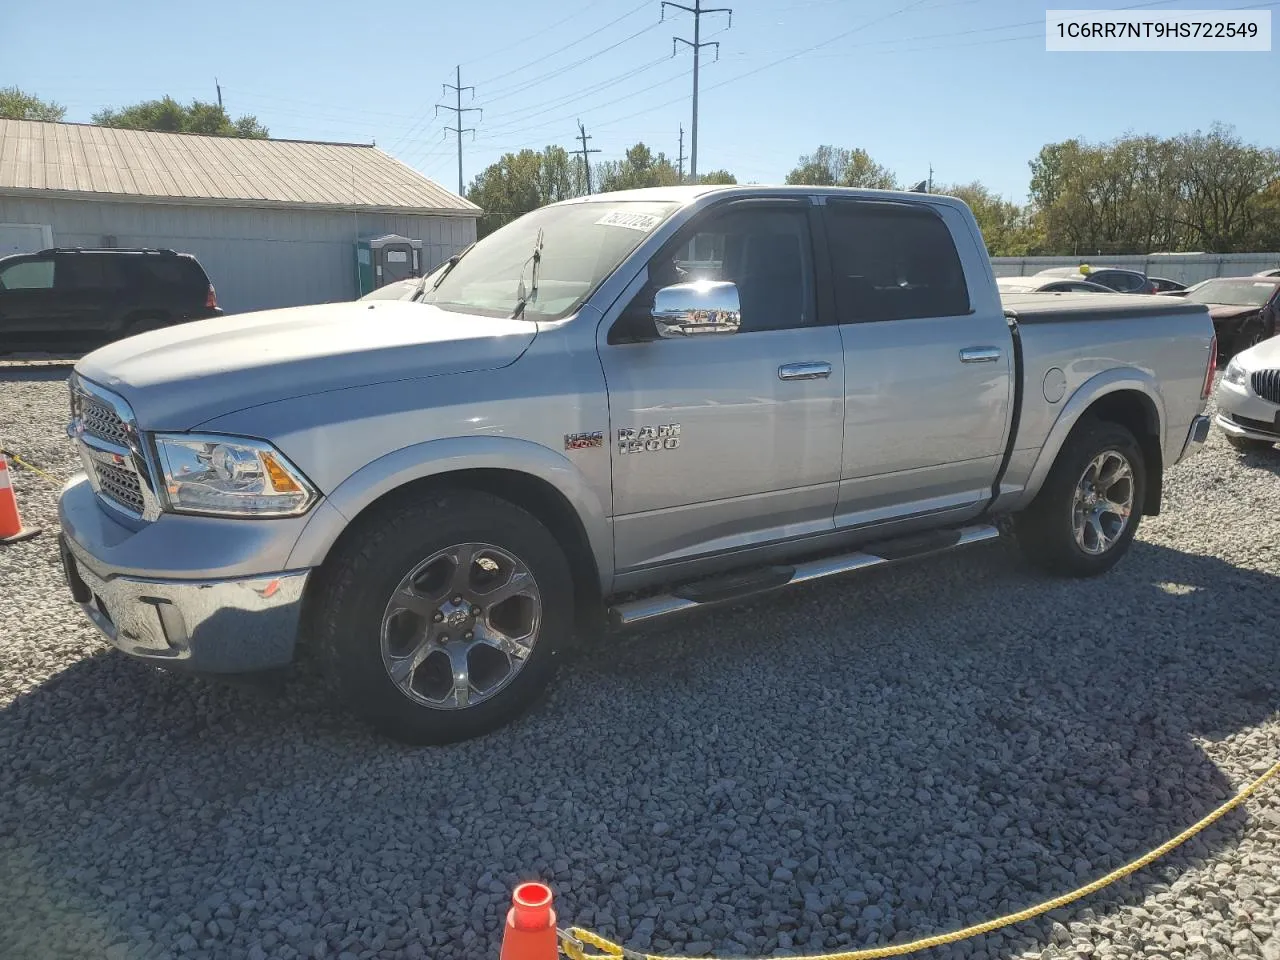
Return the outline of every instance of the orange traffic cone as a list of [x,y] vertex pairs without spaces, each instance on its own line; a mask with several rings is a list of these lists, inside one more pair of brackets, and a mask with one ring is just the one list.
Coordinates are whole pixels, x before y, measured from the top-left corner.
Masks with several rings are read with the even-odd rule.
[[556,926],[556,916],[552,907],[553,895],[549,887],[540,883],[531,882],[518,885],[513,892],[513,904],[507,916],[499,960],[557,960],[560,952]]
[[8,544],[32,538],[42,531],[37,527],[24,527],[19,514],[6,457],[0,453],[0,544]]

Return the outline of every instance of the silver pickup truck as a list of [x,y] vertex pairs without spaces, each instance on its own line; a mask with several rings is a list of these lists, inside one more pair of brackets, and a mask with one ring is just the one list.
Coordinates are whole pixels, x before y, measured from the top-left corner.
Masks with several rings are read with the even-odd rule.
[[401,300],[379,299],[234,316],[147,333],[88,354],[71,376],[71,428],[86,470],[61,493],[63,559],[73,597],[119,650],[154,663],[213,673],[279,668],[311,646],[357,710],[391,735],[418,743],[474,736],[511,719],[537,696],[570,638],[1009,534],[1036,565],[1068,577],[1102,574],[1128,550],[1141,516],[1160,510],[1163,472],[1202,444],[1217,349],[1207,308],[1170,298],[1093,294],[999,296],[975,219],[959,200],[915,193],[754,187],[656,189],[581,198],[533,211],[448,261]]

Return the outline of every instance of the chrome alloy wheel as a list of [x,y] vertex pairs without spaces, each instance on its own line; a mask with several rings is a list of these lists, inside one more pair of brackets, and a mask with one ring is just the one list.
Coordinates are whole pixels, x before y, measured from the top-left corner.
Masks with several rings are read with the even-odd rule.
[[538,638],[543,609],[537,583],[527,566],[512,554],[489,543],[463,543],[438,551],[414,567],[395,589],[382,617],[381,652],[386,671],[399,690],[416,702],[438,709],[461,710],[490,699],[511,682],[525,665]]
[[1072,507],[1073,530],[1077,544],[1086,554],[1099,555],[1110,549],[1124,533],[1129,524],[1134,504],[1134,479],[1132,466],[1124,455],[1114,450],[1107,450],[1095,457],[1085,470],[1077,485]]

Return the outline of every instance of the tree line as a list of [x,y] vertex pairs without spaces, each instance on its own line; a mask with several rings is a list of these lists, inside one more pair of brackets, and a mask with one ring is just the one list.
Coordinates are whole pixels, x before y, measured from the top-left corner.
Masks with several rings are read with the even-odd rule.
[[[1132,134],[1098,144],[1075,138],[1045,145],[1030,162],[1029,196],[1024,204],[1007,200],[978,181],[933,186],[933,192],[960,197],[973,210],[992,256],[1136,254],[1189,251],[1220,253],[1280,250],[1280,150],[1244,142],[1230,127],[1215,125],[1209,129],[1167,138]],[[679,184],[683,173],[668,155],[639,142],[626,150],[620,159],[584,164],[580,156],[555,145],[505,154],[478,174],[465,193],[485,211],[478,228],[481,236],[539,206],[588,193]],[[195,100],[184,106],[169,96],[116,109],[106,108],[93,115],[93,123],[126,128],[257,138],[268,138],[268,130],[250,114],[233,120],[220,105]],[[789,184],[895,189],[905,186],[893,171],[875,161],[864,149],[822,145],[799,158],[784,180]],[[62,120],[65,108],[12,87],[0,89],[0,118]],[[698,176],[701,183],[733,184],[738,180],[726,169]]]
[[[102,126],[140,130],[260,139],[268,139],[269,131],[252,115],[243,115],[233,120],[221,104],[194,100],[186,106],[168,95],[158,99],[145,101],[120,108],[103,108],[91,116],[91,123]],[[0,118],[60,122],[65,116],[65,107],[53,101],[45,101],[16,87],[0,88]]]
[[[1003,198],[978,181],[932,186],[932,192],[959,197],[974,211],[991,256],[1134,254],[1188,251],[1221,253],[1280,250],[1280,150],[1245,143],[1230,128],[1216,125],[1208,131],[1167,138],[1132,134],[1102,144],[1073,139],[1045,145],[1030,163],[1030,197],[1024,205]],[[588,192],[586,170],[580,158],[557,146],[508,154],[477,175],[466,194],[486,212],[480,223],[481,236],[533,208]],[[822,145],[799,158],[784,180],[789,184],[896,190],[908,186],[862,149]],[[593,165],[591,187],[595,192],[681,183],[680,173],[666,155],[638,142],[619,159]],[[703,183],[737,183],[732,172],[720,170],[698,178]]]

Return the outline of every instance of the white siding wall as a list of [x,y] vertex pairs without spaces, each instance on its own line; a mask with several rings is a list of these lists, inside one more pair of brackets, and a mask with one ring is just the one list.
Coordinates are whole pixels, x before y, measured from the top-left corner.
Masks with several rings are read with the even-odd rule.
[[110,235],[117,246],[170,248],[197,256],[217,289],[220,304],[228,313],[356,298],[355,237],[394,233],[423,241],[423,267],[428,270],[476,238],[476,221],[470,217],[404,216],[254,208],[32,198],[0,197],[0,222],[50,225],[55,246],[101,246]]

